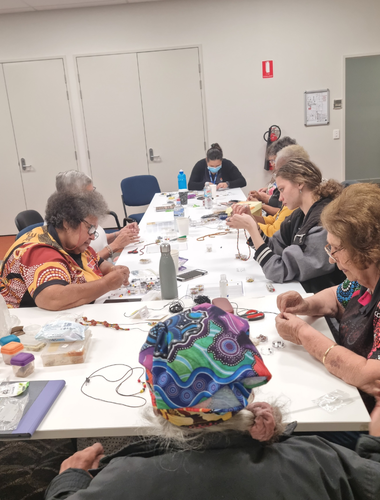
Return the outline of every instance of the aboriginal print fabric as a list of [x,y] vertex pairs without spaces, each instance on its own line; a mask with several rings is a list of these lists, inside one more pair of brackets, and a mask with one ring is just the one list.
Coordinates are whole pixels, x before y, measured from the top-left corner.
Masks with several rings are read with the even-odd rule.
[[256,348],[249,338],[249,325],[246,320],[208,304],[201,304],[159,323],[151,329],[140,353],[140,362],[146,369],[147,382],[150,388],[153,406],[167,419],[175,425],[194,427],[212,425],[228,419],[246,406],[252,389],[268,382],[271,376]]
[[52,236],[55,232],[54,228],[44,226],[36,228],[17,239],[7,253],[2,264],[0,282],[0,291],[9,308],[35,306],[34,300],[38,293],[48,286],[57,284],[61,285],[87,283],[101,278],[102,274],[98,266],[99,257],[91,247],[81,254],[83,270]]

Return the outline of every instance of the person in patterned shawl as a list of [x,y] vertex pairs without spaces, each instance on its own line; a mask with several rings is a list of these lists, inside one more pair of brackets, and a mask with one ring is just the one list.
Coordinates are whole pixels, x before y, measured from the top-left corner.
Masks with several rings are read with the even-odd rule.
[[107,213],[107,206],[102,196],[93,190],[79,193],[57,192],[51,195],[47,203],[45,220],[47,225],[33,229],[16,240],[5,256],[0,271],[0,292],[9,308],[28,307],[36,306],[50,310],[62,310],[90,303],[107,292],[128,283],[129,269],[124,266],[114,266],[101,258],[91,247],[91,243],[97,236],[98,219]]
[[153,408],[157,416],[148,408],[151,437],[144,436],[108,457],[102,457],[104,451],[100,442],[78,452],[63,462],[58,476],[54,478],[45,494],[45,500],[120,500],[131,499],[136,500],[176,498],[181,500],[206,499],[212,500],[231,499],[269,500],[288,499],[333,500],[369,500],[380,496],[380,437],[374,437],[380,434],[380,403],[374,413],[371,428],[372,436],[361,437],[359,454],[315,436],[296,437],[282,431],[280,412],[267,403],[254,402],[252,390],[270,381],[271,375],[249,337],[248,321],[208,304],[201,304],[158,324],[151,330],[140,352],[140,363],[145,367],[147,384],[150,390]]
[[[321,222],[328,232],[326,249],[331,263],[335,263],[345,274],[347,278],[341,285],[324,290],[311,297],[304,299],[296,292],[288,292],[278,296],[278,306],[281,313],[276,319],[277,330],[284,339],[303,345],[308,352],[324,364],[329,371],[349,384],[358,388],[369,412],[374,408],[376,396],[380,395],[380,187],[374,184],[357,183],[345,188],[340,196],[329,204],[322,213]],[[336,344],[296,316],[297,313],[314,316],[325,316],[337,319],[338,327],[334,334]]]

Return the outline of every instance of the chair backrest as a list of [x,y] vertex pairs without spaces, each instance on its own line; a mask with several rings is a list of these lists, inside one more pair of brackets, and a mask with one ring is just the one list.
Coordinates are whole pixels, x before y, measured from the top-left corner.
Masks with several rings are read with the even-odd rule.
[[33,210],[26,210],[21,212],[16,216],[15,221],[16,226],[18,230],[19,231],[31,225],[39,223],[44,222],[43,218],[37,211]]
[[128,206],[140,206],[149,204],[152,200],[155,194],[161,192],[158,182],[155,176],[151,175],[140,175],[126,178],[121,181],[122,199],[124,204]]
[[35,224],[33,224],[22,229],[16,236],[15,240],[16,240],[24,234],[28,232],[37,227],[40,227],[44,225],[44,222],[39,222]]

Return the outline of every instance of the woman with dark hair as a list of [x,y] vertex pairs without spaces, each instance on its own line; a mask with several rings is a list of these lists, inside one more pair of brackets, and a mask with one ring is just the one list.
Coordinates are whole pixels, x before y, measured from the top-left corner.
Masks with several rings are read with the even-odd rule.
[[[347,278],[341,285],[329,288],[311,297],[304,299],[296,292],[288,292],[278,296],[278,307],[281,313],[276,320],[278,332],[285,339],[301,345],[313,356],[324,364],[329,371],[349,384],[358,387],[369,412],[375,405],[374,396],[380,396],[380,204],[380,187],[375,184],[353,184],[344,189],[341,195],[323,210],[321,220],[327,234],[327,244],[325,249],[331,263],[336,264],[343,271]],[[337,320],[338,328],[334,334],[336,344],[296,316],[296,314],[315,316],[326,316]]]
[[203,190],[205,183],[208,182],[216,184],[218,190],[222,189],[242,187],[246,186],[246,181],[238,169],[230,160],[223,158],[223,152],[219,144],[213,143],[208,151],[207,150],[206,158],[199,161],[194,166],[189,180],[188,187],[189,190]]
[[17,239],[8,251],[1,266],[0,291],[9,308],[28,307],[36,306],[50,310],[62,310],[90,303],[105,293],[118,288],[123,284],[128,284],[129,270],[126,266],[114,266],[99,257],[90,245],[97,236],[98,219],[109,211],[102,196],[94,191],[88,191],[72,193],[65,191],[55,193],[48,199],[45,218],[47,225],[36,228]]
[[291,210],[297,208],[293,213],[283,221],[279,230],[265,242],[262,237],[256,222],[249,214],[234,214],[228,223],[229,227],[248,230],[251,238],[248,243],[254,246],[256,250],[254,258],[261,266],[266,277],[273,281],[281,283],[294,280],[299,281],[307,292],[317,292],[331,286],[339,283],[344,279],[334,263],[330,263],[324,248],[326,243],[327,231],[321,226],[320,219],[323,208],[339,195],[343,188],[339,182],[332,180],[322,183],[322,175],[318,167],[311,162],[302,158],[293,158],[278,171],[276,179],[281,201]]

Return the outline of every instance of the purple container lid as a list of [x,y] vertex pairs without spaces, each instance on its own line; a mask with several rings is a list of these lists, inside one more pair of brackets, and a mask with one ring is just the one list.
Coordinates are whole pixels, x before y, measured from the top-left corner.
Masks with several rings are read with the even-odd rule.
[[21,352],[12,357],[11,361],[11,365],[22,366],[24,366],[33,361],[35,358],[33,354],[24,352]]

